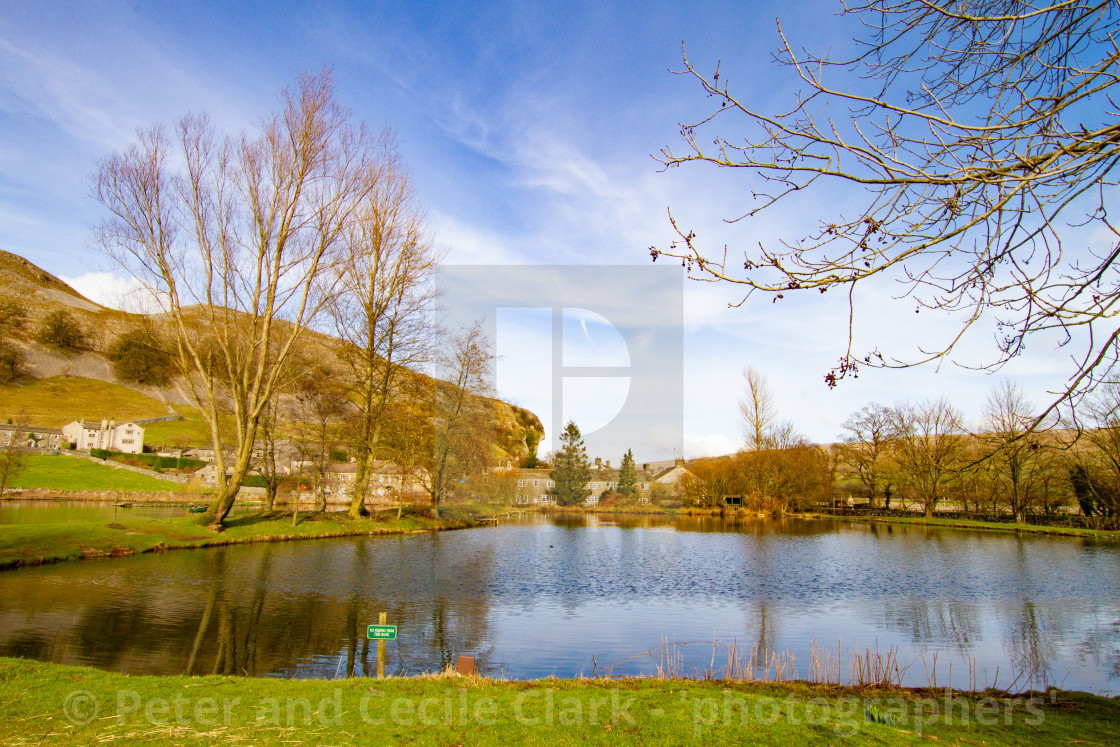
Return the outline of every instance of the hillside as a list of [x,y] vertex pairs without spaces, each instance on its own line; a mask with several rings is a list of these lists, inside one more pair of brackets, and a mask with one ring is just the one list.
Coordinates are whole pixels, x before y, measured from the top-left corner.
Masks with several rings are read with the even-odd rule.
[[[183,445],[204,445],[206,431],[181,381],[172,380],[161,386],[146,386],[119,379],[105,353],[118,336],[145,323],[160,328],[161,318],[108,309],[82,296],[67,284],[22,257],[0,250],[0,303],[17,303],[27,315],[20,329],[6,331],[7,339],[24,354],[23,374],[16,381],[0,383],[0,422],[14,421],[57,428],[76,419],[143,419],[181,413],[186,419],[181,423],[160,424],[158,435]],[[543,427],[535,414],[498,400],[491,400],[500,448],[506,453],[519,459],[527,453],[523,434],[527,428],[543,436]],[[44,319],[57,309],[70,313],[86,334],[86,342],[82,350],[67,353],[41,343],[35,337]],[[344,370],[335,353],[339,340],[310,330],[301,339],[305,356],[330,366],[339,373]]]

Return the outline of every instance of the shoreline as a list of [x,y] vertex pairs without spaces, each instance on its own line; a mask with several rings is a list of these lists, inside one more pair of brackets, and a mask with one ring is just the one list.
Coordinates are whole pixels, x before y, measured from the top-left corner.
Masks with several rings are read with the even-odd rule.
[[1120,540],[1120,530],[1096,529],[1085,527],[1068,527],[1039,524],[1026,524],[955,518],[927,517],[923,515],[905,516],[878,516],[854,513],[834,514],[815,511],[789,512],[776,516],[770,512],[748,510],[738,507],[686,507],[682,508],[634,507],[563,506],[538,508],[539,512],[546,515],[594,515],[611,514],[636,517],[661,516],[670,519],[685,517],[718,518],[730,521],[764,518],[843,521],[983,530],[987,531],[1097,538],[1108,540]]
[[[371,517],[351,520],[341,511],[301,511],[298,525],[292,526],[290,507],[268,513],[257,511],[231,515],[220,534],[201,526],[191,516],[171,519],[122,519],[112,522],[71,522],[56,524],[16,524],[0,526],[0,571],[78,560],[102,559],[173,550],[208,548],[264,542],[280,542],[360,536],[380,536],[454,530],[492,526],[497,518],[532,512],[554,517],[576,516],[663,517],[671,521],[681,517],[705,517],[733,522],[764,518],[772,515],[736,508],[586,507],[544,507],[531,511],[482,504],[444,505],[439,521],[423,515],[427,507],[409,507],[399,522],[392,514],[396,507],[388,507]],[[910,517],[806,512],[784,514],[782,518],[815,521],[821,520],[917,527],[948,528],[1085,538],[1108,541],[1120,541],[1120,531],[918,516]],[[151,494],[115,492],[110,500],[91,490],[89,498],[7,496],[3,499],[51,502],[146,502]],[[189,505],[199,501],[166,499],[152,501],[152,505]]]
[[260,512],[231,515],[220,534],[201,526],[191,516],[171,519],[124,519],[113,522],[74,522],[55,524],[5,525],[0,531],[0,571],[73,561],[124,557],[155,552],[209,548],[266,542],[280,542],[349,537],[413,534],[474,528],[490,525],[496,516],[505,516],[488,507],[472,506],[445,507],[439,520],[407,511],[399,521],[394,517],[368,517],[352,520],[342,512],[303,512],[293,527],[291,512]]
[[262,677],[158,675],[131,676],[88,667],[0,657],[0,699],[10,740],[80,745],[111,741],[168,744],[205,739],[207,744],[490,744],[497,743],[598,744],[703,743],[708,744],[843,743],[855,745],[952,743],[991,744],[1086,742],[1104,744],[1114,741],[1120,700],[1086,693],[1052,690],[1045,693],[978,692],[845,686],[798,681],[782,682],[644,678],[501,680],[449,672],[383,679],[295,680]]

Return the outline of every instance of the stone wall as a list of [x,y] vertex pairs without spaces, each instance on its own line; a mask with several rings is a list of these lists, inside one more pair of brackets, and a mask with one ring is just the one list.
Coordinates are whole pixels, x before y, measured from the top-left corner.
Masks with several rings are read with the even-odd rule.
[[190,480],[189,476],[168,474],[130,465],[123,464],[112,460],[103,460],[83,452],[66,450],[60,450],[59,453],[68,456],[86,459],[101,464],[117,469],[121,469],[180,484],[185,484]]

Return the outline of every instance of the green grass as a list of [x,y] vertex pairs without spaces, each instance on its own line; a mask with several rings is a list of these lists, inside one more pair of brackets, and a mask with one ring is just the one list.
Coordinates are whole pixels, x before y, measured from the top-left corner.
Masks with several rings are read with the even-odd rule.
[[28,455],[21,458],[22,470],[9,480],[8,488],[47,489],[74,491],[99,491],[182,492],[188,488],[182,484],[96,463],[83,458],[61,455]]
[[415,532],[476,526],[477,512],[466,508],[454,507],[442,512],[444,517],[437,521],[408,509],[399,521],[395,511],[382,513],[376,518],[348,519],[344,513],[301,513],[295,526],[289,512],[239,514],[228,518],[222,533],[216,533],[197,524],[193,516],[171,519],[143,519],[108,522],[72,522],[61,524],[0,525],[0,569],[73,560],[125,556],[157,550],[196,548],[255,542]]
[[0,712],[7,744],[89,745],[98,743],[143,744],[367,745],[374,744],[458,745],[709,744],[969,744],[1002,745],[1115,744],[1120,736],[1120,711],[1115,700],[1069,692],[1041,695],[1035,700],[989,692],[987,698],[904,691],[868,691],[804,684],[741,684],[671,680],[543,680],[527,682],[495,681],[477,677],[435,676],[390,679],[296,680],[230,677],[130,676],[85,668],[0,657]]
[[854,521],[973,529],[1024,533],[1090,537],[1101,539],[1120,539],[1120,532],[1113,530],[1101,530],[1086,528],[1053,526],[999,522],[991,522],[961,519],[914,517],[887,517],[867,516],[856,514],[840,515],[811,515],[817,518],[823,518],[841,521]]
[[120,385],[98,380],[78,377],[55,376],[8,384],[0,384],[0,419],[34,425],[59,428],[78,419],[99,421],[104,418],[111,418],[119,422],[165,416],[169,414],[166,404],[137,391]]
[[209,447],[212,443],[209,426],[198,409],[184,405],[177,405],[175,410],[184,416],[184,420],[158,422],[145,425],[144,439],[146,444],[157,447]]

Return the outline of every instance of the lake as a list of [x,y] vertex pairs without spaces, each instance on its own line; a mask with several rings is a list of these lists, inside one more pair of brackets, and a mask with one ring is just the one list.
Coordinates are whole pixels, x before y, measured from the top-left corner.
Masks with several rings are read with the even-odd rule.
[[132,673],[223,673],[306,678],[359,676],[376,670],[376,644],[365,640],[366,627],[384,610],[400,636],[387,644],[387,673],[405,675],[444,669],[462,653],[474,656],[483,674],[514,679],[587,675],[653,675],[662,666],[689,675],[726,667],[732,645],[743,664],[763,656],[792,655],[796,677],[808,676],[814,645],[835,661],[837,645],[846,681],[850,651],[871,649],[886,655],[893,647],[906,685],[949,684],[960,687],[1052,685],[1110,695],[1120,692],[1120,543],[1075,538],[795,519],[731,522],[696,518],[619,520],[593,516],[562,520],[534,515],[498,527],[417,535],[246,545],[0,572],[0,654],[92,666]]

